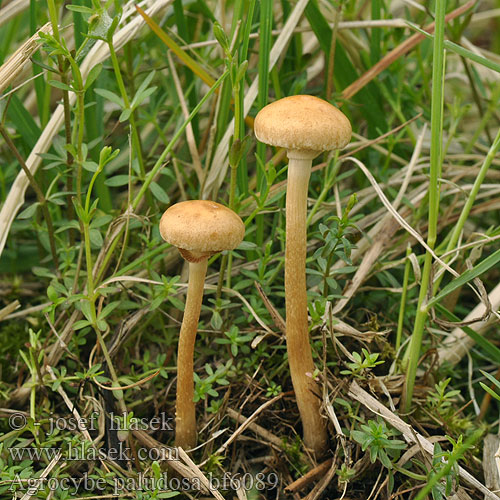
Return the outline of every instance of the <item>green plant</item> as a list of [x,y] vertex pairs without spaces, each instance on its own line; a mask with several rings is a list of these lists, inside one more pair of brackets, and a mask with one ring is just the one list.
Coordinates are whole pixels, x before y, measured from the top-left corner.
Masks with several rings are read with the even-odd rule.
[[338,476],[339,483],[349,483],[356,475],[356,470],[346,465],[346,463],[342,463],[341,467],[335,471]]
[[[480,438],[483,433],[483,429],[478,429],[467,438],[464,443],[462,434],[456,441],[448,436],[447,437],[452,446],[452,451],[443,451],[439,443],[435,443],[432,467],[427,482],[417,495],[416,500],[423,500],[430,491],[434,500],[441,500],[449,496],[458,482],[458,461],[469,449],[473,447]],[[444,485],[442,482],[444,477]]]
[[281,385],[277,385],[274,381],[271,381],[267,389],[266,393],[266,397],[274,397],[281,393],[282,389]]
[[[341,217],[333,216],[329,217],[325,222],[319,224],[319,236],[320,240],[323,244],[319,246],[313,256],[312,261],[318,266],[319,270],[308,269],[308,274],[321,276],[323,284],[322,293],[324,297],[330,300],[335,297],[340,296],[340,288],[334,276],[347,274],[356,270],[350,258],[352,250],[354,247],[347,237],[356,226],[354,222],[348,217],[357,200],[355,193],[350,197]],[[332,265],[335,259],[340,260],[348,264],[332,271]]]
[[352,353],[352,357],[354,358],[354,362],[347,362],[346,365],[349,368],[340,372],[343,375],[351,375],[357,378],[366,378],[367,372],[378,365],[385,363],[383,360],[377,361],[381,353],[370,353],[366,348],[362,348],[362,357],[359,353],[355,352]]
[[427,403],[431,411],[436,412],[440,415],[443,415],[449,412],[453,405],[456,401],[461,392],[460,390],[447,390],[448,386],[451,381],[450,377],[435,384],[434,389],[427,394]]
[[499,401],[500,401],[500,396],[495,390],[495,389],[500,390],[500,381],[496,378],[490,374],[482,370],[480,370],[480,371],[485,378],[493,385],[493,389],[486,384],[482,382],[480,382],[480,386],[489,394],[494,398]]
[[398,439],[390,439],[394,436],[398,434],[393,430],[388,429],[384,421],[380,420],[377,421],[371,420],[360,426],[360,430],[351,430],[351,437],[362,446],[363,451],[369,450],[370,461],[374,464],[377,459],[388,469],[392,469],[392,462],[399,457],[401,450],[406,449],[406,443]]
[[212,367],[208,364],[205,364],[205,371],[208,376],[202,379],[195,371],[194,376],[195,387],[194,396],[194,402],[205,399],[207,396],[218,397],[219,395],[217,391],[213,387],[221,386],[225,386],[229,385],[229,381],[227,380],[226,376],[231,367],[231,362],[230,360],[224,365],[220,366],[214,371]]
[[235,358],[241,350],[241,354],[247,354],[250,352],[250,348],[247,344],[253,339],[254,335],[252,333],[244,335],[240,335],[239,329],[236,325],[232,325],[229,330],[223,332],[226,338],[218,338],[214,341],[218,344],[230,346],[231,353]]

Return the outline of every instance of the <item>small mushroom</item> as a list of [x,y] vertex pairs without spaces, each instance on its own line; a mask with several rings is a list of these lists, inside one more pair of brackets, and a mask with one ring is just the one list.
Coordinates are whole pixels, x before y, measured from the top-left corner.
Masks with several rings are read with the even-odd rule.
[[264,107],[255,118],[254,131],[258,140],[270,145],[285,148],[289,159],[286,204],[285,300],[286,304],[286,336],[288,357],[292,381],[303,426],[304,443],[318,456],[324,453],[328,442],[325,422],[320,413],[321,398],[317,383],[313,380],[312,375],[315,369],[309,340],[306,283],[306,246],[307,232],[306,221],[308,184],[311,172],[312,160],[322,152],[345,147],[350,140],[352,131],[350,123],[346,116],[330,103],[311,95],[296,95],[278,100]]
[[196,446],[197,432],[194,397],[193,363],[195,342],[202,301],[208,257],[224,250],[231,250],[237,247],[244,237],[245,227],[239,216],[227,207],[213,201],[193,200],[178,203],[168,208],[164,213],[160,222],[160,232],[163,239],[177,248],[185,260],[189,261],[189,278],[185,309],[179,337],[177,363],[176,419],[175,445],[187,449]]

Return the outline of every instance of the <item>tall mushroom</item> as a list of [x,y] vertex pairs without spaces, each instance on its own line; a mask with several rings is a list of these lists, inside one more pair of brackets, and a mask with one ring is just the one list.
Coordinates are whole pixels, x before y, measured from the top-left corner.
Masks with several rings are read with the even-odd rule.
[[177,361],[177,373],[175,445],[187,449],[195,447],[197,439],[197,432],[194,397],[193,363],[195,342],[203,295],[204,283],[207,267],[207,261],[209,257],[223,250],[231,250],[237,247],[244,237],[245,227],[239,216],[227,207],[213,201],[193,200],[178,203],[168,208],[164,213],[160,222],[160,232],[163,239],[177,248],[185,260],[189,261],[189,278],[185,309],[179,337]]
[[289,159],[286,204],[285,300],[286,304],[286,340],[290,372],[303,427],[304,443],[318,456],[325,452],[328,440],[325,422],[320,413],[321,400],[318,386],[311,376],[315,369],[309,340],[306,283],[306,245],[307,233],[306,222],[308,183],[313,159],[324,151],[343,148],[350,140],[352,131],[350,123],[344,114],[328,102],[310,95],[298,95],[283,98],[266,106],[257,114],[254,125],[254,131],[258,140],[270,145],[285,148]]

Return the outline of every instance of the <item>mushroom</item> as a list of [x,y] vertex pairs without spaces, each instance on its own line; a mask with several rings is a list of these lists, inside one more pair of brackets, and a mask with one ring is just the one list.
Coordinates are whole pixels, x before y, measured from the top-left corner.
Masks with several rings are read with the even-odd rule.
[[165,211],[160,222],[160,233],[163,239],[177,248],[184,259],[189,262],[189,277],[185,309],[179,337],[177,361],[177,373],[175,445],[187,449],[196,446],[197,436],[194,396],[193,363],[195,342],[203,295],[204,283],[207,267],[207,261],[209,257],[224,250],[232,250],[238,246],[244,237],[245,227],[240,217],[230,209],[213,201],[194,200],[176,203]]
[[303,427],[304,442],[318,457],[325,452],[328,440],[325,422],[320,414],[321,399],[318,385],[311,376],[315,369],[309,340],[306,283],[306,245],[307,233],[306,222],[308,183],[313,159],[324,151],[343,148],[350,140],[352,131],[350,123],[344,114],[328,102],[310,95],[297,95],[280,99],[262,108],[255,118],[254,131],[258,140],[269,145],[285,148],[289,159],[286,204],[285,300],[286,304],[286,340],[290,372]]

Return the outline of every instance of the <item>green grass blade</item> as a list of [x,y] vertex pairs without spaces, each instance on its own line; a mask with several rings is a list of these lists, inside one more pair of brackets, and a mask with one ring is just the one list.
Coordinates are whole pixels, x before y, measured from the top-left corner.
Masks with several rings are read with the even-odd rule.
[[428,302],[427,307],[430,307],[439,302],[445,297],[451,293],[479,276],[498,264],[500,261],[500,249],[499,249],[471,269],[465,272],[460,276],[452,281],[441,290],[441,292]]
[[[461,326],[460,328],[480,347],[483,349],[487,356],[489,356],[491,360],[499,364],[500,364],[500,349],[481,335],[468,326]],[[440,304],[436,304],[435,308],[437,312],[445,316],[449,321],[460,322],[460,318]]]
[[[430,162],[430,173],[427,246],[433,250],[436,244],[440,194],[440,182],[442,162],[443,113],[444,101],[444,78],[445,60],[444,39],[446,0],[436,0],[436,27],[433,48],[432,71],[431,131]],[[427,250],[425,255],[414,327],[411,337],[409,348],[404,358],[407,362],[406,379],[403,394],[403,406],[406,411],[410,411],[416,375],[425,326],[428,316],[428,309],[425,304],[429,287],[431,283],[432,259],[431,251]]]
[[[370,130],[387,130],[387,124],[385,118],[385,114],[379,104],[382,100],[380,93],[374,84],[371,81],[367,86],[362,89],[353,97],[353,101],[361,105],[365,116],[369,124]],[[315,1],[310,1],[305,10],[305,14],[319,42],[321,48],[325,55],[325,59],[328,60],[332,30],[322,15]],[[342,46],[337,39],[335,51],[335,71],[334,78],[339,89],[345,88],[353,82],[358,79],[359,75],[351,62]]]
[[253,20],[255,10],[256,0],[250,0],[246,14],[246,20],[244,30],[242,37],[242,41],[240,49],[240,61],[247,60],[248,56],[248,51],[250,38],[250,34],[252,30]]
[[11,51],[11,45],[17,34],[19,29],[19,25],[21,20],[21,16],[18,16],[10,25],[0,28],[0,41],[1,39],[0,48],[0,64],[4,62],[4,60]]
[[[480,386],[491,396],[497,400],[499,400],[500,402],[500,395],[499,395],[493,390],[488,386],[482,382],[480,382]],[[491,376],[485,372],[481,371],[488,379]],[[498,382],[495,378],[494,380],[498,385]]]
[[[73,15],[74,29],[75,47],[78,49],[84,41],[84,35],[87,31],[88,27],[86,22],[84,19],[83,14],[79,12],[73,11],[72,14]],[[72,4],[76,5],[80,5],[84,6],[91,7],[91,2],[84,0],[72,0]]]
[[182,3],[182,0],[175,0],[173,6],[174,8],[175,24],[177,28],[179,36],[189,44],[189,37],[187,25]]
[[[460,56],[462,56],[468,59],[484,66],[497,72],[500,72],[500,64],[497,63],[489,59],[479,55],[449,40],[444,40],[444,48]],[[421,28],[410,22],[406,23],[413,29],[430,39],[434,38],[434,34],[430,34],[423,30]]]
[[[272,14],[273,0],[262,0],[260,4],[259,46],[258,77],[258,91],[257,102],[258,110],[262,109],[268,102],[269,80],[269,64],[272,41],[271,37],[272,23]],[[265,162],[266,145],[258,140],[256,148],[257,155],[259,159]],[[259,169],[257,175],[257,184],[260,191],[263,175]]]
[[[500,389],[500,381],[490,374],[482,370],[479,371],[497,388]],[[493,391],[489,393],[494,396],[497,400],[500,400],[500,395],[496,394]],[[488,388],[488,393],[489,391],[489,386]]]
[[[104,134],[104,98],[93,91],[96,87],[102,89],[105,85],[105,75],[101,73],[97,79],[91,86],[87,92],[85,98],[86,104],[89,104],[93,97],[94,103],[85,107],[85,126],[88,143],[92,142],[98,138],[101,138],[98,142],[89,152],[90,157],[98,164],[100,152],[104,146],[103,138]],[[112,208],[112,204],[110,192],[108,187],[105,183],[106,179],[105,169],[97,178],[95,182],[95,186],[97,197],[99,198],[100,208],[108,213]]]
[[9,104],[7,115],[12,122],[16,124],[16,129],[20,135],[20,139],[31,152],[41,134],[41,131],[31,115],[26,109],[16,94],[13,94]]
[[[48,114],[44,108],[45,100],[44,101],[45,89],[45,82],[42,68],[36,64],[32,64],[32,71],[34,76],[39,75],[33,82],[37,101],[38,114],[42,127],[45,126]],[[30,34],[33,35],[38,28],[37,18],[38,12],[36,0],[30,0]],[[37,50],[32,56],[32,60],[41,62],[42,60],[41,56]]]
[[[373,29],[371,33],[370,44],[370,58],[372,65],[378,62],[381,57],[381,53],[380,49],[382,30]],[[371,7],[371,14],[372,20],[379,20],[381,16],[381,0],[372,0]]]

